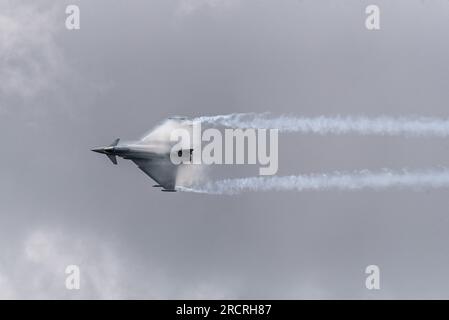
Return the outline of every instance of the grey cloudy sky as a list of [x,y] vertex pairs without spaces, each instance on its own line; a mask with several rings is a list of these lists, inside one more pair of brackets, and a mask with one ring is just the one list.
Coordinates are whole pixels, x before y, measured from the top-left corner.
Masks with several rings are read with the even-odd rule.
[[[322,115],[420,115],[447,118],[449,94],[449,2],[441,0],[356,1],[190,0],[78,0],[64,1],[0,0],[0,136],[2,143],[0,162],[0,298],[445,298],[449,298],[449,218],[447,189],[420,191],[411,190],[248,193],[232,197],[181,193],[163,193],[151,188],[152,182],[130,162],[122,161],[114,168],[107,159],[89,151],[91,147],[111,143],[116,137],[135,139],[169,115],[199,116],[239,112],[266,112],[309,116]],[[449,144],[443,138],[403,138],[285,134],[280,136],[279,175],[346,170],[392,168],[425,168],[443,166],[449,162]],[[381,8],[381,30],[369,33],[364,26],[366,5],[376,2]],[[81,291],[66,291],[64,268],[71,263],[81,267]],[[376,263],[381,269],[381,291],[365,290],[365,266]],[[65,30],[65,5],[78,4],[81,11],[81,30]]]

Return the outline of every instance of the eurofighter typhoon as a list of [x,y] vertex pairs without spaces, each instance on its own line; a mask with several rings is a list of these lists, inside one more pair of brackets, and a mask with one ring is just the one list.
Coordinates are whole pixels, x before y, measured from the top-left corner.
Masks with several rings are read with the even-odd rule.
[[172,192],[176,192],[176,185],[178,170],[181,165],[176,165],[171,160],[171,153],[175,152],[178,157],[190,157],[191,160],[193,149],[192,145],[181,146],[178,150],[173,150],[175,143],[170,140],[170,136],[172,131],[179,128],[188,130],[191,134],[192,130],[192,122],[186,118],[180,117],[171,117],[155,128],[140,140],[129,143],[121,143],[120,139],[116,139],[113,143],[107,146],[92,149],[92,151],[106,155],[114,165],[117,165],[117,156],[132,161],[147,175],[157,183],[154,187],[162,187],[161,191]]

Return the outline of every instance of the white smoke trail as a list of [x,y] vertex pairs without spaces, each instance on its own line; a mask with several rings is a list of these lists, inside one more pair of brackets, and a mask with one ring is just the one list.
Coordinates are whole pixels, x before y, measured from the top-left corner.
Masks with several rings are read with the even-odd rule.
[[253,177],[234,179],[229,179],[207,183],[203,186],[191,188],[179,187],[179,191],[213,194],[224,194],[231,195],[241,193],[247,191],[304,191],[310,190],[321,191],[334,189],[339,190],[353,190],[370,189],[377,190],[387,188],[449,188],[449,169],[443,169],[441,170],[431,170],[411,172],[403,171],[399,172],[385,171],[377,173],[372,173],[368,171],[362,171],[348,174],[342,173],[301,175],[291,176]]
[[400,135],[413,136],[426,136],[449,137],[449,120],[436,118],[418,117],[400,117],[396,118],[384,116],[371,118],[359,116],[358,117],[346,116],[327,117],[323,116],[313,117],[299,117],[287,116],[271,117],[269,113],[255,114],[257,113],[237,113],[228,115],[206,116],[196,118],[193,120],[203,123],[235,128],[254,128],[277,129],[286,132],[296,132],[322,134],[344,134],[355,133],[365,135],[385,135],[396,136]]

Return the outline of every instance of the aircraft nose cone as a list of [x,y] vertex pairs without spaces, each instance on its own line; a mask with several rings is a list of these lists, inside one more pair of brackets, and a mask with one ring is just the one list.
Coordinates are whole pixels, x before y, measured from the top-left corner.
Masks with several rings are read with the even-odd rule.
[[105,154],[105,151],[103,147],[99,148],[95,148],[91,149],[91,151],[99,153]]

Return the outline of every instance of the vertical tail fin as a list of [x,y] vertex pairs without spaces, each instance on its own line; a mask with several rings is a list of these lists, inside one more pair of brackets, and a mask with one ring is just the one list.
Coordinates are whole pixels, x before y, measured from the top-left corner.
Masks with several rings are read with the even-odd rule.
[[110,147],[117,146],[120,140],[120,138],[116,138],[118,139],[115,139],[113,143],[109,145]]

